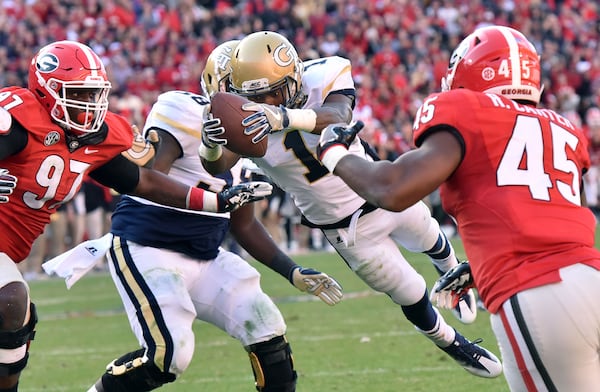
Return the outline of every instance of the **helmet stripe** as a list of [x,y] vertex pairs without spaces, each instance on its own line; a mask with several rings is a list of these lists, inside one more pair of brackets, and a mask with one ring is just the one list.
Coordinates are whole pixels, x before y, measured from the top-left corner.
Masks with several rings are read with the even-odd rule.
[[522,72],[520,62],[519,47],[517,41],[514,36],[509,29],[503,26],[498,26],[498,30],[502,33],[507,42],[509,49],[509,56],[511,69],[512,83],[513,86],[520,86],[522,82],[521,80]]
[[100,58],[91,50],[91,48],[83,44],[76,42],[76,43],[86,57],[91,73],[91,76],[96,77],[98,76],[98,70],[102,68],[101,64],[96,60]]

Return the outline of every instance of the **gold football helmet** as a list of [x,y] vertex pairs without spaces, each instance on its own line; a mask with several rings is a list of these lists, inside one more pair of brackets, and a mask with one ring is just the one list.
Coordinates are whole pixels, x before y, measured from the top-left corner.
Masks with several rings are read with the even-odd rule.
[[204,95],[211,98],[217,91],[228,91],[228,78],[231,72],[231,58],[233,53],[240,41],[241,40],[231,40],[223,43],[216,47],[210,54],[206,61],[205,67],[202,73],[201,81],[201,85]]
[[283,36],[277,33],[268,31],[261,31],[249,35],[242,39],[234,52],[231,62],[230,88],[232,92],[244,96],[253,101],[262,102],[264,95],[281,94],[283,98],[282,104],[289,108],[299,108],[305,103],[307,96],[301,90],[301,81],[303,73],[303,66],[293,45]]

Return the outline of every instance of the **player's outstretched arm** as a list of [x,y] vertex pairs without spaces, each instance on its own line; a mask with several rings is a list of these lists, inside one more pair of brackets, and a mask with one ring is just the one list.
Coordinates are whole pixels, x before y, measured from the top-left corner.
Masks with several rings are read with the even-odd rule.
[[371,203],[385,209],[395,211],[402,211],[427,196],[439,187],[447,178],[451,176],[462,160],[462,149],[457,139],[451,132],[439,131],[430,135],[419,148],[402,154],[395,162],[385,161],[371,162],[348,152],[352,134],[356,135],[355,126],[345,127],[334,123],[323,130],[317,152],[319,158],[330,172],[340,177],[357,193]]
[[264,227],[255,217],[252,204],[234,211],[231,215],[231,232],[239,243],[252,257],[284,277],[300,291],[307,292],[316,296],[329,305],[334,305],[341,301],[343,295],[341,287],[337,281],[326,274],[309,268],[304,268],[296,264],[293,260],[280,250]]
[[351,121],[353,109],[353,97],[342,94],[332,94],[326,98],[322,106],[308,109],[293,109],[287,108],[282,105],[277,106],[261,103],[257,103],[253,102],[243,105],[242,109],[251,113],[242,121],[242,125],[246,127],[244,131],[246,135],[253,135],[253,143],[257,143],[272,133],[281,131],[285,129],[294,129],[319,134],[329,124],[342,122],[347,123]]
[[128,194],[142,197],[160,204],[181,208],[214,212],[225,212],[234,210],[248,203],[260,200],[270,195],[272,188],[271,184],[264,182],[250,182],[237,185],[216,193],[193,187],[183,184],[156,170],[140,167],[121,155],[120,154],[107,164],[91,172],[90,176],[100,183],[113,189],[122,194]]

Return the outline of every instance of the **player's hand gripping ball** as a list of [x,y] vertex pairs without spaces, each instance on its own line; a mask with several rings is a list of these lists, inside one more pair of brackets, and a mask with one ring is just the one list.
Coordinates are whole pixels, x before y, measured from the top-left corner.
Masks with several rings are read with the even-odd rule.
[[268,138],[266,137],[257,143],[253,143],[252,136],[244,133],[245,128],[242,124],[242,120],[248,116],[248,113],[242,109],[243,104],[250,103],[246,98],[232,93],[222,92],[216,92],[211,99],[211,113],[213,117],[221,119],[221,126],[226,130],[220,137],[227,140],[225,147],[230,150],[243,156],[250,157],[261,157],[265,155],[267,148]]

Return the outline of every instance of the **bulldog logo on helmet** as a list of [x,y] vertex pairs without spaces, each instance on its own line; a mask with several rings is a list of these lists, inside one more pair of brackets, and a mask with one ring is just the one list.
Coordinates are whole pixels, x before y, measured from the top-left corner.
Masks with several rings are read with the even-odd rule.
[[59,62],[58,57],[51,53],[47,53],[38,58],[36,63],[36,67],[40,72],[45,73],[49,73],[55,71],[59,66]]

